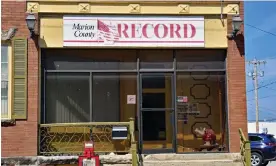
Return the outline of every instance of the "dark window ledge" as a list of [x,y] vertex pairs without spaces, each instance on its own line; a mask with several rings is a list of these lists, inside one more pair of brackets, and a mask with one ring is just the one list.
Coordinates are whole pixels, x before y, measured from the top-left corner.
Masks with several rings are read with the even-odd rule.
[[16,123],[14,119],[1,119],[1,126],[4,127],[15,126]]

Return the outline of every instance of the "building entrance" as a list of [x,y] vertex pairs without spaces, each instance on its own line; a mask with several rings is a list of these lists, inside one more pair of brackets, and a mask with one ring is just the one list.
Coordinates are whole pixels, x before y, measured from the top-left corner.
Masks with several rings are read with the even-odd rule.
[[150,153],[163,151],[172,152],[173,148],[174,119],[174,108],[173,85],[173,74],[169,73],[144,73],[140,75],[140,116],[141,124],[140,128],[141,142],[143,153],[150,152]]

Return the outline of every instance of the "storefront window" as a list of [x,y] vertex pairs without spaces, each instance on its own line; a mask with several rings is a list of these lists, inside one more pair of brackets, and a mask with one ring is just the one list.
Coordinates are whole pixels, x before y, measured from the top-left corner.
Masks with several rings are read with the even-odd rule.
[[135,97],[135,101],[128,101],[128,97],[132,95],[136,96],[137,87],[136,86],[136,82],[137,78],[136,74],[126,73],[93,73],[93,77],[92,82],[93,82],[92,89],[92,103],[93,121],[104,122],[108,122],[129,121],[129,117],[135,117],[136,113],[136,104],[132,104],[137,102]]
[[115,122],[120,120],[119,116],[120,114],[120,102],[119,104],[120,98],[120,79],[118,74],[116,73],[94,73],[92,79],[92,103],[93,117],[93,121],[97,121],[102,122],[106,121]]
[[[172,150],[175,146],[177,152],[228,151],[227,128],[227,110],[225,100],[226,96],[225,75],[225,50],[110,50],[82,50],[80,56],[76,56],[76,49],[69,52],[65,51],[63,56],[61,51],[53,52],[46,52],[43,65],[45,74],[44,104],[43,123],[64,123],[87,122],[128,122],[130,117],[135,118],[136,138],[139,134],[139,147],[144,150]],[[210,140],[206,139],[206,132],[212,136]]]
[[45,98],[45,123],[62,123],[85,122],[90,122],[90,110],[89,106],[90,101],[89,90],[89,73],[47,73],[46,77]]
[[[225,95],[225,72],[208,72],[208,74],[205,72],[178,72],[177,75],[177,88],[176,92],[177,96],[177,104],[176,108],[177,112],[177,147],[179,152],[186,152],[209,151],[227,150],[226,132],[227,120],[226,116]],[[211,138],[207,137],[206,132],[213,133]]]
[[45,123],[64,123],[87,122],[95,121],[96,122],[108,122],[129,121],[129,117],[135,117],[136,113],[136,104],[127,103],[127,99],[129,95],[136,95],[136,75],[129,73],[80,73],[54,72],[46,74],[45,91],[45,114],[44,118]]

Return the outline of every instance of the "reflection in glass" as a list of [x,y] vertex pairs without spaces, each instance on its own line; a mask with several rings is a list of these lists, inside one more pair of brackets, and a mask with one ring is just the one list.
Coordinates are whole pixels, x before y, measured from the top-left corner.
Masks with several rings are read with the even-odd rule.
[[8,46],[6,45],[2,45],[1,48],[1,62],[8,62]]
[[110,61],[102,61],[104,62],[96,61],[92,61],[89,59],[90,60],[76,61],[54,61],[50,62],[50,59],[47,66],[46,67],[47,69],[52,70],[135,70],[137,65],[136,62],[128,62]]
[[194,70],[203,70],[208,69],[206,70],[215,69],[224,69],[226,68],[225,64],[225,60],[226,56],[225,50],[207,50],[203,49],[205,50],[177,50],[176,53],[176,69],[181,70],[189,70],[187,69]]
[[[62,123],[85,122],[93,121],[98,122],[108,122],[129,121],[129,118],[135,118],[136,114],[136,104],[127,104],[127,96],[132,95],[137,96],[137,75],[133,74],[133,75],[125,73],[94,73],[91,78],[89,73],[47,73],[46,78],[45,103],[46,107],[45,114],[46,123]],[[92,112],[90,112],[90,104],[92,104]],[[120,115],[120,111],[124,112],[124,114]],[[88,84],[91,80],[91,86]],[[91,92],[92,98],[89,97]]]
[[110,50],[95,50],[83,51],[85,50],[79,51],[74,50],[66,51],[57,50],[53,51],[46,51],[46,55],[43,56],[45,62],[45,66],[46,70],[135,70],[137,67],[137,63],[135,55],[132,51]]
[[7,117],[8,115],[8,81],[2,80],[1,81],[1,117],[4,118],[9,118]]
[[89,102],[90,104],[89,87],[89,73],[47,73],[46,78],[46,111],[45,109],[46,117],[46,123],[64,123],[85,122],[90,122],[90,107]]
[[146,141],[155,141],[166,140],[166,116],[165,111],[144,111],[142,112],[143,122],[143,140]]
[[92,101],[93,117],[93,121],[102,122],[114,122],[119,121],[120,97],[120,82],[119,75],[116,73],[94,73],[93,76],[92,83],[93,81],[92,90],[92,96],[93,103]]
[[[93,73],[92,82],[92,104],[93,116],[92,114],[93,121],[100,122],[110,122],[129,121],[129,117],[135,118],[136,114],[136,104],[129,104],[127,99],[128,95],[132,95],[136,96],[137,87],[136,84],[137,77],[134,73],[133,75],[125,73]],[[123,111],[123,114],[119,113]]]
[[172,69],[173,67],[173,51],[171,50],[141,50],[139,51],[140,59],[140,68],[143,69]]
[[143,73],[142,78],[142,88],[144,89],[151,88],[155,89],[156,88],[165,88],[165,79],[166,79],[164,74],[162,75],[158,74],[150,75],[144,75]]
[[165,95],[167,94],[163,93],[142,93],[142,108],[166,108]]
[[[8,63],[1,63],[1,75],[9,73],[8,72]],[[4,78],[5,80],[5,77]]]
[[219,62],[213,61],[211,62],[177,62],[176,68],[178,69],[182,69],[182,70],[186,69],[186,70],[188,69],[193,70],[200,69],[198,70],[211,69],[225,69],[225,63],[223,62]]
[[143,142],[143,148],[144,150],[155,149],[169,149],[173,148],[172,144],[173,136],[173,125],[172,127],[173,121],[173,117],[174,111],[152,111],[148,110],[146,111],[142,111],[142,118],[141,116],[142,122]]
[[4,118],[8,118],[8,46],[6,45],[2,45],[1,48],[1,117]]

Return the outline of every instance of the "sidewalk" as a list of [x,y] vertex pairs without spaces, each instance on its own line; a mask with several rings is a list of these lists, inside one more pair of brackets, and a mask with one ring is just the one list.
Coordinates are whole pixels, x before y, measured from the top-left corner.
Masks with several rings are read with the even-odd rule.
[[268,164],[268,166],[276,166],[276,161],[272,161],[274,162]]

